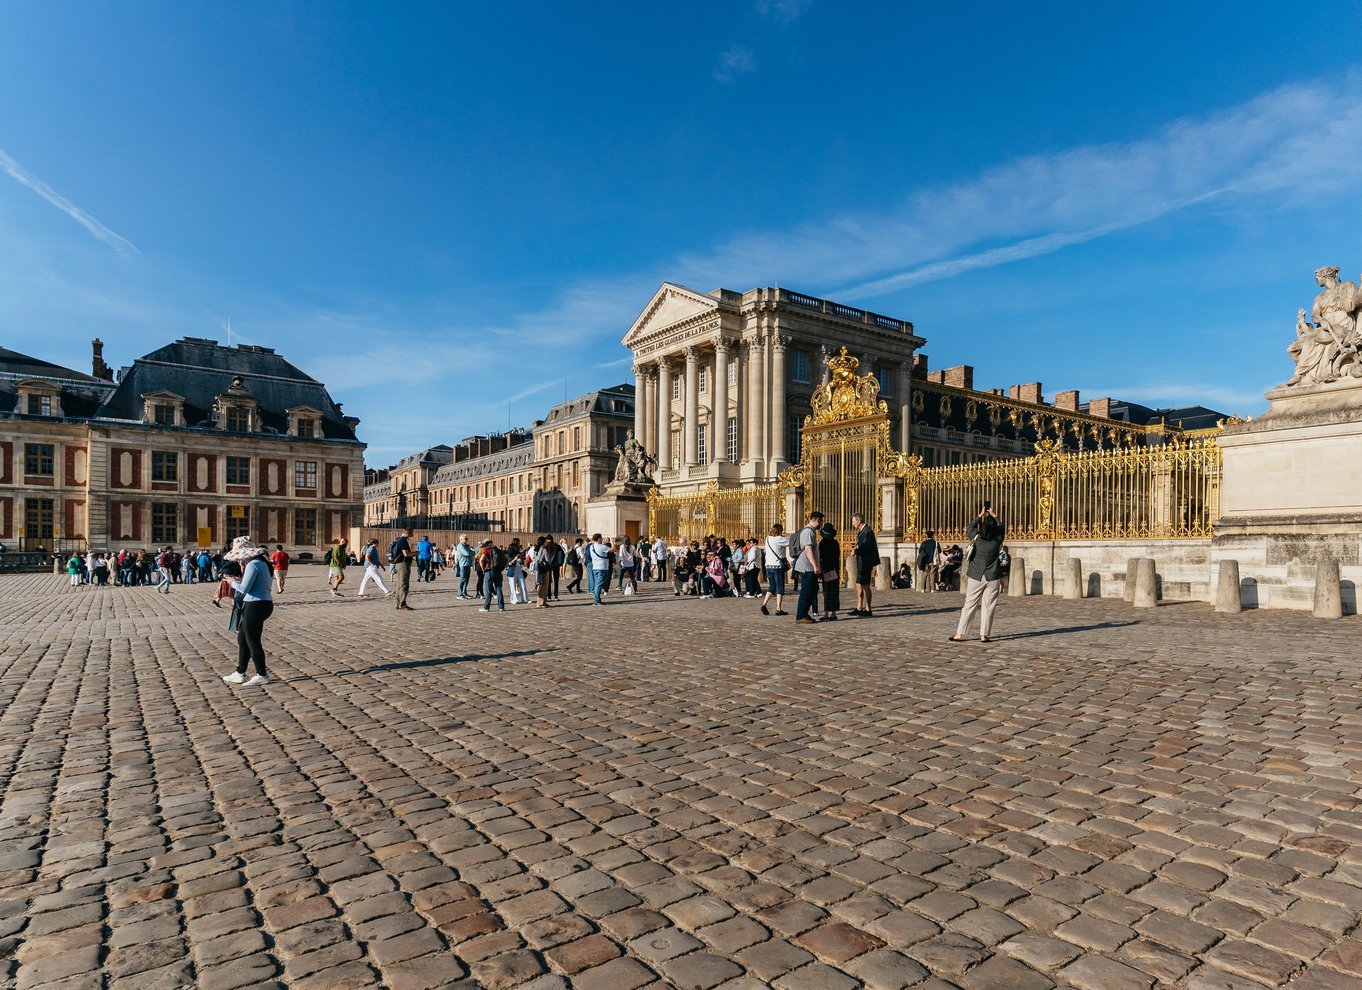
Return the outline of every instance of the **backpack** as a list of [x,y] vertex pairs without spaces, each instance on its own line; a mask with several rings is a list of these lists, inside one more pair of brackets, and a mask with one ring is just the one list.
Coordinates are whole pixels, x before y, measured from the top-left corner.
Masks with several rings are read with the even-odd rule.
[[492,548],[491,557],[492,569],[496,571],[503,571],[507,566],[508,560],[506,552],[499,547]]
[[399,552],[398,545],[403,537],[398,537],[391,542],[388,547],[386,553],[388,563],[396,563],[400,561],[401,557]]

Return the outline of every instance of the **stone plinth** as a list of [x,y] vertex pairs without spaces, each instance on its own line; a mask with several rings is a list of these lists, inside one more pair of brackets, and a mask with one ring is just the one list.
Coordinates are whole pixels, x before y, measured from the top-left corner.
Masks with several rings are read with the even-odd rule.
[[633,540],[646,533],[648,518],[647,493],[632,486],[622,486],[610,485],[604,494],[591,498],[586,504],[584,534],[600,533],[608,539],[614,540],[626,536]]

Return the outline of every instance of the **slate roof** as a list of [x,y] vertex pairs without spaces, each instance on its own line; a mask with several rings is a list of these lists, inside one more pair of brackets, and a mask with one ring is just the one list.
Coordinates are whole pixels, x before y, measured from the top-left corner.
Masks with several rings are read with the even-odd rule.
[[602,416],[633,420],[634,412],[635,387],[631,382],[601,389],[554,405],[543,421],[543,425],[558,424],[591,416]]
[[1196,430],[1213,428],[1219,420],[1228,418],[1228,414],[1199,405],[1195,406],[1171,408],[1154,408],[1131,402],[1112,400],[1110,407],[1110,417],[1114,420],[1141,425],[1147,425],[1161,421],[1172,427],[1180,427],[1185,430]]
[[357,442],[356,433],[323,385],[269,348],[245,344],[227,348],[210,339],[185,337],[141,357],[121,373],[117,387],[97,412],[97,418],[140,422],[143,415],[143,395],[162,390],[184,397],[184,420],[189,428],[213,429],[211,408],[215,397],[228,391],[234,377],[240,377],[248,396],[258,401],[263,433],[288,434],[288,409],[306,406],[320,411],[322,418],[321,432],[325,439]]
[[114,383],[0,346],[0,415],[22,413],[17,407],[19,396],[15,386],[21,381],[33,378],[47,380],[61,387],[64,418],[90,418],[114,388]]

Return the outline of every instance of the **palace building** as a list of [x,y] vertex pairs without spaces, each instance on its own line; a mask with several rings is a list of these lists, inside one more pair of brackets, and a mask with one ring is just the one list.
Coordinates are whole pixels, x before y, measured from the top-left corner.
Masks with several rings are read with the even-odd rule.
[[364,446],[356,436],[357,419],[345,416],[322,385],[269,348],[250,345],[225,347],[210,339],[185,337],[139,358],[114,376],[96,339],[90,375],[0,348],[0,539],[22,550],[77,546],[103,550],[164,545],[217,547],[242,534],[298,552],[315,551],[348,532],[360,504]]

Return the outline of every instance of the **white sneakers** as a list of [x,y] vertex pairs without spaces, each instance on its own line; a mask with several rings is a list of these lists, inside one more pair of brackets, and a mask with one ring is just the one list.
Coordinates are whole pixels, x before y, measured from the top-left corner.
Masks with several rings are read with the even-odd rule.
[[246,686],[254,686],[263,685],[269,683],[269,678],[259,675],[253,675],[248,680],[244,674],[236,672],[232,672],[222,678],[224,682],[231,684],[238,684]]

